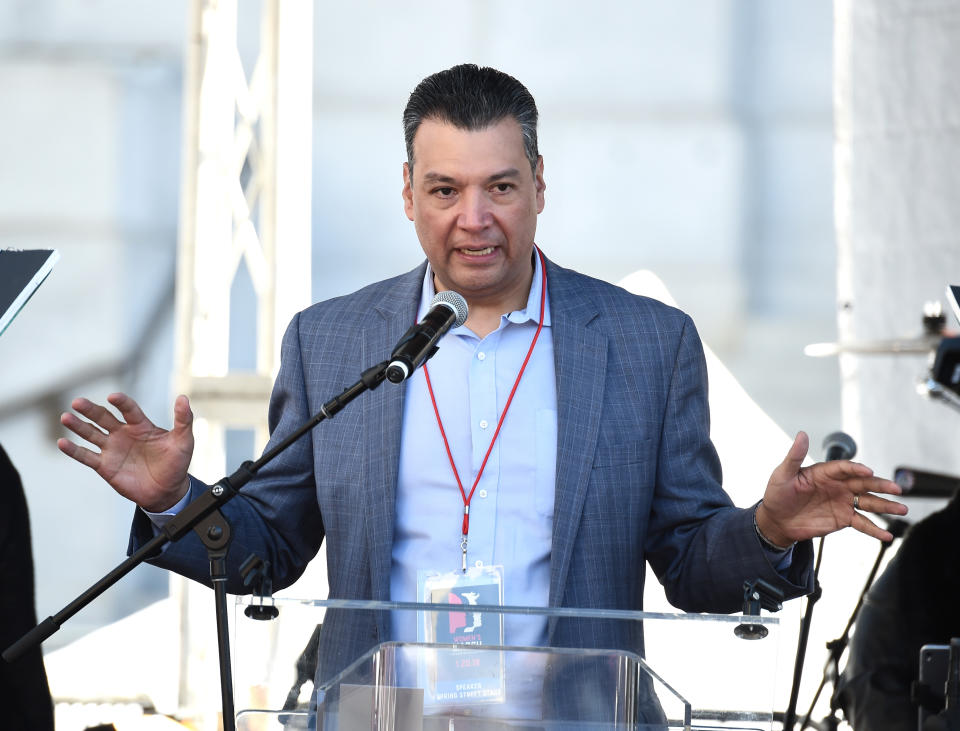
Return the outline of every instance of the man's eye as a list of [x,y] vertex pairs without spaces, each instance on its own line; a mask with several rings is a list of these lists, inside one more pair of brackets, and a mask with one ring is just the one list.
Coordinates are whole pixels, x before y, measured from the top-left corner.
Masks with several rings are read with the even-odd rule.
[[451,187],[442,187],[436,188],[433,192],[441,197],[445,197],[444,198],[452,196],[454,193],[454,189]]
[[512,190],[513,185],[509,183],[499,183],[494,185],[494,190],[499,193],[506,193]]

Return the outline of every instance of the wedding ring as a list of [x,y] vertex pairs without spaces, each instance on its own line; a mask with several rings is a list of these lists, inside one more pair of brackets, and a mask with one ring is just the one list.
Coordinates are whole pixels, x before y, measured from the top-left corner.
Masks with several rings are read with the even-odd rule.
[[853,500],[853,506],[855,510],[859,510],[859,498],[860,498],[859,494],[855,494]]

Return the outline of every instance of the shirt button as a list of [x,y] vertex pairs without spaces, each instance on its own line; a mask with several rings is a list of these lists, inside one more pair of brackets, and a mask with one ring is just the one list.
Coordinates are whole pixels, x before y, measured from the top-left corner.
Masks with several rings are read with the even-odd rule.
[[479,425],[481,429],[485,429],[489,426],[487,420],[480,420]]
[[481,361],[485,360],[485,358],[486,356],[484,352],[480,352],[477,354],[477,358]]
[[478,567],[478,568],[483,566],[483,561],[481,560],[476,560],[475,562],[475,566]]
[[485,489],[481,489],[478,493],[479,497],[484,498],[488,497],[487,496],[487,492]]

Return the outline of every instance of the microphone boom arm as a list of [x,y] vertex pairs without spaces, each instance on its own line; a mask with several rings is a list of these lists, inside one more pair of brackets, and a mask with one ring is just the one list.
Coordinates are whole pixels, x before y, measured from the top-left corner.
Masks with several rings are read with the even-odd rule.
[[64,623],[144,561],[157,555],[167,543],[178,541],[192,531],[196,531],[210,554],[211,577],[216,593],[218,640],[220,659],[223,722],[225,731],[234,731],[235,726],[226,614],[225,559],[230,537],[230,526],[218,509],[230,500],[269,462],[322,421],[331,418],[364,391],[376,389],[385,379],[388,362],[384,361],[364,371],[358,381],[322,405],[318,413],[255,461],[246,460],[233,474],[224,477],[187,505],[165,525],[161,532],[57,613],[48,617],[3,651],[2,660],[11,663],[58,631]]

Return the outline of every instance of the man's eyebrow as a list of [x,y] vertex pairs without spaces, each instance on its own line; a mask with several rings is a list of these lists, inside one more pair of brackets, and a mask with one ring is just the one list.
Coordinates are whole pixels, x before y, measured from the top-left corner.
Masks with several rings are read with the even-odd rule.
[[490,175],[487,180],[487,184],[505,178],[513,178],[518,177],[520,173],[518,169],[514,168],[508,168]]
[[452,183],[456,183],[455,179],[447,175],[431,171],[424,174],[424,182],[435,183],[433,182]]
[[[429,171],[424,174],[424,183],[442,183],[455,184],[458,182],[454,177],[433,171]],[[491,174],[485,181],[488,184],[501,179],[518,177],[520,174],[519,170],[511,167]]]

